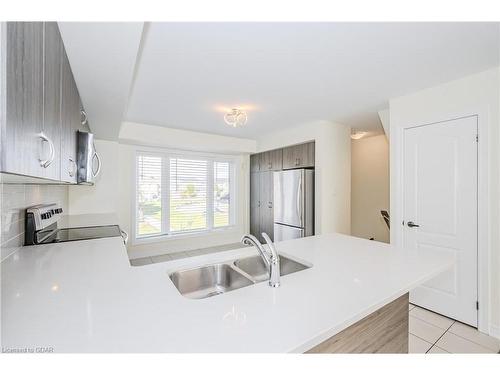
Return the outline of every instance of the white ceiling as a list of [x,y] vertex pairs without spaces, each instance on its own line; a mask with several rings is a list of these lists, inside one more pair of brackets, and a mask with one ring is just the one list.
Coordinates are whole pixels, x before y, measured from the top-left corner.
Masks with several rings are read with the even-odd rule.
[[[499,28],[497,23],[151,23],[145,28],[128,105],[121,120],[241,137],[255,138],[265,133],[316,120],[334,121],[377,133],[383,132],[376,111],[387,107],[390,98],[448,81],[499,65]],[[92,108],[87,108],[90,117],[97,126],[115,126],[115,120],[104,120],[109,103],[94,96],[112,88],[105,76],[91,82],[83,93],[84,103],[92,101]],[[248,123],[244,128],[232,129],[223,122],[221,108],[230,108],[236,106],[248,107]],[[129,95],[123,84],[115,89],[117,95]],[[93,76],[95,67],[87,61],[86,76]],[[128,35],[123,35],[121,43],[126,46]],[[94,55],[95,61],[102,59],[98,53]],[[131,45],[137,42],[134,35]]]
[[88,115],[90,127],[98,138],[116,140],[127,105],[143,29],[144,23],[140,22],[118,23],[78,22],[59,22],[58,24],[72,70],[84,106]]

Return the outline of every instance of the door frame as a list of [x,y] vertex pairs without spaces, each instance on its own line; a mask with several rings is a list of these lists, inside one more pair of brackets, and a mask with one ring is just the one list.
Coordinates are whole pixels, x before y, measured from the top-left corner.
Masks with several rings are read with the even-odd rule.
[[399,247],[403,246],[403,228],[401,224],[403,219],[404,180],[403,182],[404,134],[405,129],[434,124],[475,116],[477,120],[478,137],[477,180],[477,195],[478,199],[477,206],[477,268],[477,279],[479,308],[478,313],[478,330],[490,335],[490,300],[489,296],[490,284],[490,261],[491,257],[490,222],[491,211],[489,203],[490,187],[489,189],[490,175],[489,131],[490,118],[488,108],[475,108],[460,112],[441,113],[439,117],[435,116],[427,121],[402,123],[395,126],[391,122],[390,141],[390,186],[391,220],[390,243]]

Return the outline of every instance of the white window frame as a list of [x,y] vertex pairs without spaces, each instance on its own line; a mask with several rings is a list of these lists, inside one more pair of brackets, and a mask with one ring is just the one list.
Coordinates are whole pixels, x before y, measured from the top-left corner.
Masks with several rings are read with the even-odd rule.
[[[132,185],[132,206],[131,231],[132,233],[131,244],[138,244],[158,242],[181,238],[202,236],[232,230],[238,226],[238,217],[237,213],[238,199],[238,185],[239,165],[237,156],[212,153],[203,153],[190,151],[145,147],[135,148],[133,162]],[[196,230],[189,230],[171,233],[169,231],[170,226],[169,207],[170,182],[169,159],[175,157],[202,160],[207,160],[209,163],[208,170],[211,171],[208,176],[207,197],[212,197],[206,201],[211,204],[207,204],[207,228]],[[161,191],[162,211],[161,233],[157,234],[142,236],[138,236],[138,223],[137,216],[138,212],[137,189],[138,166],[137,159],[139,155],[153,156],[162,158],[162,187]],[[213,226],[213,170],[214,162],[230,162],[229,183],[230,194],[229,209],[229,225],[218,227]]]

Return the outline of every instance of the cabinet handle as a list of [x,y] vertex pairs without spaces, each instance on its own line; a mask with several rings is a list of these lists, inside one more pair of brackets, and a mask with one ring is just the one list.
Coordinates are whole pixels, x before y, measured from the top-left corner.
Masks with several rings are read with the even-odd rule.
[[69,162],[70,162],[68,170],[68,174],[70,177],[74,177],[77,171],[77,166],[75,161],[71,158],[69,158]]
[[300,164],[300,158],[296,158],[295,162],[295,166],[301,165]]
[[85,110],[82,109],[81,112],[82,117],[83,115],[83,119],[81,119],[81,123],[82,125],[86,125],[88,122],[88,118]]
[[44,167],[42,168],[46,168],[53,162],[55,155],[55,151],[53,143],[50,138],[49,138],[42,132],[38,133],[38,137],[49,144],[49,150],[50,148],[49,156],[47,159],[43,160],[39,158],[40,166]]
[[268,202],[268,208],[271,208],[269,209],[274,208],[272,206],[272,202]]
[[127,232],[121,229],[120,230],[121,234],[124,244],[127,245],[129,237]]
[[93,175],[93,177],[97,177],[101,170],[101,160],[99,154],[95,151],[94,150],[94,154],[93,158],[97,158],[96,159],[98,163],[97,165],[97,169],[94,173],[94,171],[92,171]]

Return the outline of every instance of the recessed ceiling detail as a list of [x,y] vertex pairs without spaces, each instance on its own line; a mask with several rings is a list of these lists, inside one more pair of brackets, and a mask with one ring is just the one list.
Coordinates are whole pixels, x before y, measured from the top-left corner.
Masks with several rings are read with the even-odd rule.
[[[72,61],[78,54],[69,51],[78,85],[86,85],[81,91],[91,123],[105,127],[115,126],[116,119],[105,117],[117,99],[128,104],[120,113],[121,120],[244,138],[257,138],[267,133],[318,120],[337,122],[371,133],[383,133],[377,111],[387,107],[389,99],[498,66],[499,54],[498,23],[446,23],[151,23],[142,37],[134,72],[133,86],[117,85],[95,73],[101,59],[101,49],[93,53],[91,43],[85,51],[85,64]],[[250,126],[233,127],[225,125],[221,116],[235,107],[247,112]],[[116,48],[113,43],[107,43],[108,52],[107,69],[122,61],[120,54],[128,56],[129,50]],[[245,108],[246,103],[255,103],[257,108]],[[104,71],[114,75],[112,68]],[[121,94],[116,93],[118,86]]]

